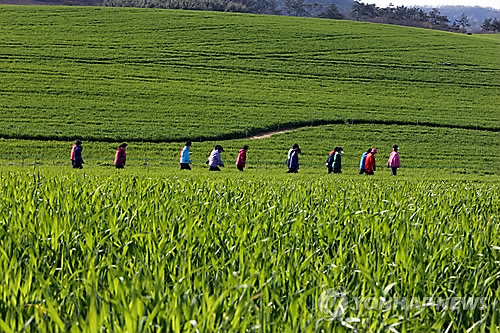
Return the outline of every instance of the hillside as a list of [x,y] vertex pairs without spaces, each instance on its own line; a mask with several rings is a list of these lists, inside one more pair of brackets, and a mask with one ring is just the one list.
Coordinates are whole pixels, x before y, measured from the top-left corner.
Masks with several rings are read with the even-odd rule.
[[[461,6],[442,6],[438,8],[443,16],[444,15],[448,17],[452,24],[455,20],[459,20],[462,14],[465,14],[469,20],[470,26],[468,30],[476,32],[481,30],[481,25],[485,19],[489,18],[496,19],[500,18],[500,11],[492,8],[477,7]],[[433,8],[429,7],[423,7],[426,11],[430,11]]]
[[1,112],[0,136],[13,138],[64,139],[79,136],[89,139],[164,141],[191,138],[239,137],[262,129],[322,122],[327,123],[350,121],[382,121],[388,123],[417,123],[435,126],[499,129],[499,39],[486,38],[419,29],[344,21],[204,12],[78,7],[28,7],[6,6],[0,12],[3,37],[0,42]]

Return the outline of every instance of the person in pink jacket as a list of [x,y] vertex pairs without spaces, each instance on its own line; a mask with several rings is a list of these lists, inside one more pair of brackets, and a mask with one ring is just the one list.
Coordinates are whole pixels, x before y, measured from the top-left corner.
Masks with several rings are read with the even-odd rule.
[[399,156],[398,152],[399,148],[398,145],[394,145],[393,147],[393,151],[391,153],[387,163],[388,167],[390,167],[392,170],[392,175],[395,176],[397,175],[397,170],[401,165]]
[[242,172],[244,171],[246,160],[246,154],[249,148],[249,146],[248,145],[244,145],[242,149],[239,150],[239,152],[236,163],[237,169]]
[[127,145],[126,143],[122,143],[118,148],[115,155],[115,159],[114,162],[115,168],[119,169],[123,169],[125,165],[126,161],[126,151]]

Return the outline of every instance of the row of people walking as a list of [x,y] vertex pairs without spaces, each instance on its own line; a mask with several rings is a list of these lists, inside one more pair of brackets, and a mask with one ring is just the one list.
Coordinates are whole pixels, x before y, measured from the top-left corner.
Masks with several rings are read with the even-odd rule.
[[[373,175],[376,170],[375,154],[377,153],[377,148],[369,148],[361,157],[359,169],[359,174]],[[335,147],[333,151],[331,151],[325,163],[327,167],[328,173],[342,173],[342,156],[344,153],[343,147]],[[294,144],[290,150],[289,150],[286,162],[288,169],[287,173],[298,173],[299,165],[299,155],[301,154],[301,150],[298,144]],[[401,164],[398,151],[399,151],[399,146],[394,144],[393,149],[390,155],[386,166],[391,169],[392,175],[397,176],[397,169],[401,167]]]
[[[376,170],[375,154],[377,153],[377,148],[370,148],[362,154],[359,167],[359,174],[373,175]],[[341,147],[336,147],[330,152],[325,164],[329,173],[342,173],[342,156],[345,150]],[[220,167],[225,167],[220,154],[224,152],[223,146],[217,144],[211,152],[206,162],[210,171],[221,171]],[[288,152],[286,163],[288,169],[287,173],[298,173],[299,167],[299,157],[301,150],[298,144],[294,144]],[[71,159],[73,168],[83,168],[84,162],[82,156],[83,149],[81,140],[76,140],[71,151]],[[187,141],[181,151],[179,160],[180,170],[191,170],[191,151],[192,141]],[[123,169],[126,163],[126,154],[127,144],[122,142],[117,149],[114,162],[115,167],[119,169]],[[398,145],[394,145],[392,152],[387,163],[387,167],[391,168],[393,176],[397,175],[397,170],[401,165],[398,151],[399,149]],[[243,172],[246,166],[247,154],[249,146],[245,144],[239,151],[235,165],[239,171]]]

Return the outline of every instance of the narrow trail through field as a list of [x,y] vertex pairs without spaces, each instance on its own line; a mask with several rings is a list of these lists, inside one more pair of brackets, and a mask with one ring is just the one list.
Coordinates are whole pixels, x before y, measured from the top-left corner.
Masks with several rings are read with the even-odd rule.
[[256,134],[247,137],[246,139],[256,140],[270,138],[271,136],[295,131],[305,128],[317,127],[331,125],[339,125],[346,124],[350,125],[359,124],[395,125],[408,126],[440,128],[460,129],[469,130],[473,130],[493,132],[499,132],[500,129],[496,128],[483,127],[479,126],[457,126],[441,124],[431,123],[422,123],[418,124],[407,122],[399,122],[377,121],[351,120],[346,121],[336,121],[332,122],[324,121],[319,121],[314,124],[308,123],[305,125],[287,126],[287,128],[280,130],[258,131],[255,132]]
[[248,139],[255,140],[269,138],[274,135],[281,134],[288,132],[296,131],[297,130],[304,127],[298,127],[298,128],[282,130],[272,131],[261,133],[260,134],[248,137]]

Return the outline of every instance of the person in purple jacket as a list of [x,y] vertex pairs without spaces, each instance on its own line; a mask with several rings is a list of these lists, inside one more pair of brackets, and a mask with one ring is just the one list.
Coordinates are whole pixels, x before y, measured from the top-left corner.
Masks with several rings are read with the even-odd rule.
[[224,164],[221,159],[220,153],[224,152],[224,148],[220,145],[216,145],[214,149],[211,153],[207,162],[209,166],[209,171],[221,171],[219,167],[224,167]]

